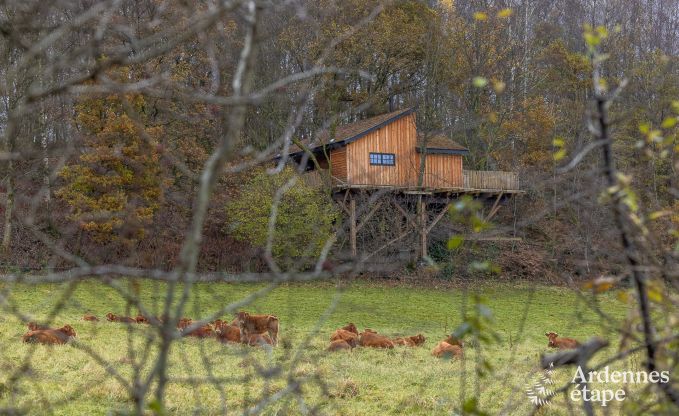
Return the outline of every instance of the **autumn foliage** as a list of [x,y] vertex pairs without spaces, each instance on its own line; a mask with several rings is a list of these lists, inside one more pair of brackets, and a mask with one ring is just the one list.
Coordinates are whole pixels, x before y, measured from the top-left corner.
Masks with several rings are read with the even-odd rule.
[[60,170],[60,176],[65,182],[55,194],[67,203],[71,210],[69,218],[77,222],[82,229],[91,234],[95,241],[103,242],[114,240],[135,241],[143,236],[145,227],[150,223],[160,206],[162,193],[162,181],[157,144],[163,131],[162,127],[153,125],[146,99],[140,94],[121,95],[87,98],[76,105],[76,124],[83,135],[84,149],[79,158]]

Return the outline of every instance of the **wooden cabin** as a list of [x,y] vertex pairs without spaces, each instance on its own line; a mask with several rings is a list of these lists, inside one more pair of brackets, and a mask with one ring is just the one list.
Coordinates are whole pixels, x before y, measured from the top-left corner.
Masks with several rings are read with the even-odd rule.
[[511,192],[519,189],[517,175],[512,172],[467,171],[463,169],[463,156],[470,152],[465,147],[441,135],[428,137],[425,142],[424,169],[420,183],[423,135],[417,133],[415,109],[409,108],[380,115],[337,127],[334,131],[326,131],[313,141],[303,144],[304,149],[296,145],[291,146],[289,157],[298,163],[305,163],[308,171],[328,170],[334,188],[344,189],[361,188],[365,189],[382,187],[429,190],[437,192],[472,190],[477,189]]
[[[321,134],[314,140],[290,146],[289,158],[307,170],[304,179],[308,184],[331,185],[333,197],[347,215],[350,253],[354,256],[358,254],[358,234],[380,206],[393,206],[393,215],[401,216],[405,229],[399,230],[400,234],[375,251],[371,255],[396,242],[400,242],[413,231],[419,234],[418,252],[420,257],[427,258],[428,234],[445,215],[452,203],[461,195],[468,194],[487,205],[486,220],[490,220],[513,194],[522,193],[519,187],[518,175],[514,172],[464,170],[463,157],[470,152],[463,146],[441,135],[425,138],[417,132],[415,109],[409,108],[343,125]],[[361,200],[367,205],[358,210],[357,201],[364,194],[373,194],[371,198]],[[385,193],[371,191],[386,189],[390,191]],[[424,160],[424,170],[420,168]]]

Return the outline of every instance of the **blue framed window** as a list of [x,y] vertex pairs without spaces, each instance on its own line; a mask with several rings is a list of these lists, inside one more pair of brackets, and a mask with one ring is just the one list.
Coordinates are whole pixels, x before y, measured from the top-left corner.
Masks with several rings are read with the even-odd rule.
[[395,166],[395,154],[389,153],[375,153],[371,152],[369,155],[370,161],[370,165],[394,166]]

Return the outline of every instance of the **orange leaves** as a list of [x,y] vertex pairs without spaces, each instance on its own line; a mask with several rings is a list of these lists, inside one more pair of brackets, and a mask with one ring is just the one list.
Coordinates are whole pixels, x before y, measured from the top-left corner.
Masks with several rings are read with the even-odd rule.
[[[532,98],[523,103],[523,110],[513,113],[509,119],[502,124],[501,131],[502,136],[517,139],[525,145],[526,150],[522,155],[522,162],[528,165],[541,166],[552,162],[553,156],[553,137],[557,121],[556,116],[551,108],[540,98]],[[563,156],[565,156],[564,141],[556,142],[561,146],[556,150],[564,150]]]
[[[124,106],[121,98],[116,96],[82,100],[76,107],[76,122],[86,134],[84,139],[87,150],[74,162],[64,167],[59,174],[65,183],[55,194],[71,207],[70,219],[79,223],[80,227],[91,234],[95,240],[101,243],[122,239],[130,241],[143,236],[145,226],[151,222],[155,213],[160,207],[162,178],[159,162],[157,140],[163,133],[163,127],[151,125],[149,121],[143,119],[146,105],[144,97],[139,94],[128,94],[123,97],[130,106]],[[131,107],[137,114],[126,114],[125,109]],[[125,227],[124,238],[120,232]]]

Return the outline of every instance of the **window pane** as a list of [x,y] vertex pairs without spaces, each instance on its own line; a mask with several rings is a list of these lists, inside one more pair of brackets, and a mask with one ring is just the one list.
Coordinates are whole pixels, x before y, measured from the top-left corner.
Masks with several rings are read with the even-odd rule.
[[395,166],[395,155],[390,153],[369,153],[369,160],[371,165]]

